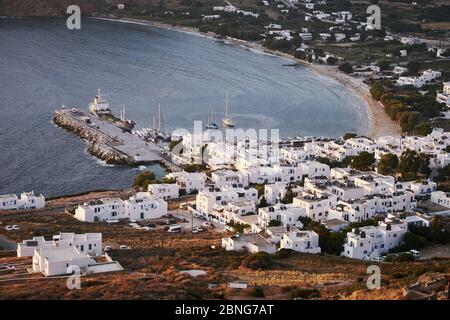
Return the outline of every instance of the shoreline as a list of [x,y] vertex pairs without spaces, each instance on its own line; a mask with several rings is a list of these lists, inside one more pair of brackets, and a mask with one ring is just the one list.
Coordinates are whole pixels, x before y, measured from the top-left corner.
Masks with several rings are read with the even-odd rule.
[[243,40],[231,38],[220,39],[217,34],[210,32],[201,32],[195,28],[176,25],[172,25],[155,21],[130,18],[114,18],[92,17],[93,19],[107,21],[143,25],[181,32],[203,37],[218,41],[223,41],[235,46],[240,46],[261,53],[288,60],[296,63],[319,74],[329,78],[350,89],[364,102],[367,104],[367,110],[369,125],[364,134],[373,139],[383,136],[393,136],[398,137],[402,134],[399,125],[388,117],[388,115],[384,112],[382,104],[371,97],[368,86],[360,80],[359,84],[356,79],[346,74],[339,71],[336,66],[321,64],[314,64],[297,58],[286,53],[266,48],[261,45]]

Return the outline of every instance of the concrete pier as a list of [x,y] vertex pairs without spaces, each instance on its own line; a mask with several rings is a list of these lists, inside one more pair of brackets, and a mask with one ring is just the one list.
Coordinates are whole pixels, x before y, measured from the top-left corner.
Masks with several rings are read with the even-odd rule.
[[181,170],[163,156],[161,148],[155,144],[146,142],[140,138],[117,127],[111,123],[97,118],[90,114],[81,111],[77,109],[55,110],[54,122],[59,126],[76,134],[90,145],[88,151],[95,156],[105,161],[110,164],[119,164],[134,165],[158,163],[165,167],[170,171],[177,171]]

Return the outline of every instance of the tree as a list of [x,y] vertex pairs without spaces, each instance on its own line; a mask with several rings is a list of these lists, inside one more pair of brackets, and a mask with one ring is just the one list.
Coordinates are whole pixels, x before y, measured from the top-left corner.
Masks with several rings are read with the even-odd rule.
[[412,131],[413,134],[416,135],[426,136],[432,132],[432,128],[429,123],[423,122],[418,124],[417,124]]
[[378,66],[380,69],[381,70],[386,70],[390,68],[390,64],[389,61],[385,60],[382,60],[378,62]]
[[417,125],[419,121],[419,117],[417,113],[413,112],[409,112],[407,111],[405,112],[401,112],[399,116],[398,115],[398,120],[401,128],[403,132],[411,132],[416,125]]
[[331,56],[327,58],[327,63],[331,65],[332,65],[336,64],[337,60],[337,58],[332,56]]
[[277,226],[281,226],[281,221],[275,220],[271,220],[268,222],[268,226],[271,227]]
[[291,186],[288,186],[285,195],[281,201],[284,204],[288,204],[293,202],[294,194]]
[[340,64],[338,68],[341,71],[347,74],[349,74],[353,72],[353,68],[351,64],[347,62],[343,62],[345,63]]
[[413,74],[417,74],[419,71],[421,66],[420,62],[416,61],[417,60],[413,60],[409,62],[408,61],[407,67],[408,71]]
[[430,173],[429,164],[429,158],[424,154],[420,154],[413,150],[408,149],[403,152],[400,158],[399,170],[402,176],[402,181],[407,181],[416,179],[417,173],[428,174]]
[[397,156],[391,153],[387,153],[383,155],[382,155],[378,165],[378,172],[384,175],[394,175],[395,173],[398,169],[399,164],[399,160]]
[[368,171],[372,169],[373,168],[371,168],[375,161],[375,158],[374,153],[371,153],[364,151],[358,155],[354,157],[351,163],[352,168],[363,171]]
[[259,208],[261,208],[268,207],[268,204],[264,196],[260,199]]
[[345,140],[352,138],[357,137],[357,134],[355,133],[345,133],[343,137],[344,141]]
[[151,184],[155,183],[156,180],[155,175],[152,171],[144,171],[140,173],[134,178],[133,185],[133,187],[140,187],[146,189],[149,184]]

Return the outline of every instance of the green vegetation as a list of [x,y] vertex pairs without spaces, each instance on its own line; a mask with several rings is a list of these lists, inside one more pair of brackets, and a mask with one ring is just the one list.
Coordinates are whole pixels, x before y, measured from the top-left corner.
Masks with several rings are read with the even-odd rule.
[[133,185],[131,186],[135,187],[139,187],[143,189],[144,190],[146,190],[148,185],[151,184],[153,184],[157,182],[155,175],[152,171],[144,171],[140,173],[134,178]]
[[364,151],[353,157],[351,163],[351,167],[357,170],[366,171],[371,171],[372,167],[375,162],[375,154]]
[[244,224],[236,222],[233,220],[232,220],[228,222],[227,221],[226,226],[227,226],[233,229],[233,231],[237,233],[241,233],[242,234],[246,228],[251,227],[247,224]]
[[347,62],[343,62],[345,63],[340,64],[338,68],[341,71],[347,74],[349,74],[353,72],[353,68],[351,64]]
[[378,164],[378,172],[384,175],[393,175],[397,172],[399,165],[399,159],[396,155],[389,153],[382,155],[380,160]]

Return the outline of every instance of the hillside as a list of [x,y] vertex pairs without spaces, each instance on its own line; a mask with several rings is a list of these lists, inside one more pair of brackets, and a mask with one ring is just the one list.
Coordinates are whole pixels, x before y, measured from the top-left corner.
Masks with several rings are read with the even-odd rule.
[[[67,7],[75,3],[74,1],[68,0],[0,0],[0,16],[5,16],[22,17],[27,16],[32,17],[47,16],[51,17],[65,15]],[[99,0],[79,0],[75,2],[80,6],[83,14],[91,14],[97,11],[105,1]]]

